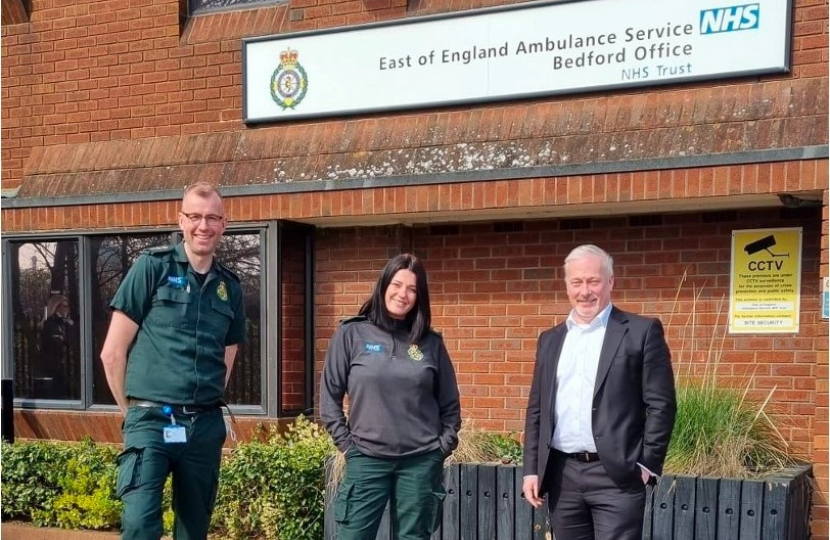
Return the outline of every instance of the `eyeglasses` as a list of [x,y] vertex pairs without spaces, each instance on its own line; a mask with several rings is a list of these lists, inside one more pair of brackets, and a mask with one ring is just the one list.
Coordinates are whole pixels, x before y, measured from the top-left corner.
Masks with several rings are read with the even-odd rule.
[[218,226],[224,222],[225,217],[217,215],[212,214],[204,215],[196,213],[187,213],[181,212],[181,215],[185,216],[189,220],[192,225],[197,226],[204,220],[205,220],[209,227],[214,227]]

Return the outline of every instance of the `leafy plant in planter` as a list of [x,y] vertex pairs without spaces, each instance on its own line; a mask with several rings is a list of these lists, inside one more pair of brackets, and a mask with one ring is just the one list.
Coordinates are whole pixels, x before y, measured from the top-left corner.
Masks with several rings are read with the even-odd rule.
[[498,463],[507,464],[522,462],[522,446],[513,432],[508,435],[484,431],[476,428],[474,420],[470,418],[464,418],[459,433],[459,443],[457,448],[446,461],[446,466],[455,463]]

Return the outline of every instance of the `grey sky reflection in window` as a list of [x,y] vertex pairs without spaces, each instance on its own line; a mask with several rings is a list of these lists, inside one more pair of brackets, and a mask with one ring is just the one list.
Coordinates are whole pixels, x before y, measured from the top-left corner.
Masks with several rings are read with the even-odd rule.
[[18,264],[12,264],[10,270],[12,330],[15,391],[17,398],[45,400],[78,400],[81,396],[81,387],[78,283],[79,279],[78,242],[73,239],[50,241],[14,242],[9,243],[9,255]]
[[221,10],[238,9],[260,5],[284,3],[277,0],[189,0],[190,13],[194,13],[212,10]]

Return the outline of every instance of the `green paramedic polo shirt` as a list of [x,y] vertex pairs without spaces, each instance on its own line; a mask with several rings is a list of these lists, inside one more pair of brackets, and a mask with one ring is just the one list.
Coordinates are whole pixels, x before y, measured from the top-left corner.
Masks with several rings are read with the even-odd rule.
[[238,277],[229,269],[215,260],[201,287],[194,270],[189,265],[183,243],[144,250],[124,279],[110,304],[112,308],[121,311],[139,326],[136,338],[129,352],[126,375],[126,397],[176,405],[212,405],[221,402],[224,392],[226,368],[224,361],[225,346],[244,343],[245,321],[241,287]]

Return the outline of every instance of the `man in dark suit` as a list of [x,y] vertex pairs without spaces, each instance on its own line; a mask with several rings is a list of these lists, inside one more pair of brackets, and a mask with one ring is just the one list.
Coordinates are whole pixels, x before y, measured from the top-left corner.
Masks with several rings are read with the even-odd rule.
[[564,266],[567,292],[572,308],[566,321],[542,333],[537,343],[537,357],[526,415],[523,492],[528,502],[538,509],[547,493],[552,527],[556,540],[641,540],[645,498],[645,485],[661,473],[674,423],[676,408],[674,380],[670,354],[660,321],[621,311],[610,303],[614,281],[612,257],[595,245],[584,245],[576,248],[566,257]]

